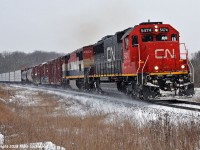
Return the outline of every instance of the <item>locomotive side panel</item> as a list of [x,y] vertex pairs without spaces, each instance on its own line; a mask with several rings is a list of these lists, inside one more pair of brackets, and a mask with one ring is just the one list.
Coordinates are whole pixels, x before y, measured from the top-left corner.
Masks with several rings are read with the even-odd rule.
[[126,28],[124,31],[117,32],[115,35],[103,37],[101,41],[100,41],[94,45],[94,57],[96,69],[96,74],[102,76],[106,76],[108,77],[121,75],[122,73],[122,64],[123,60],[122,41],[121,39],[127,30]]
[[67,78],[65,77],[69,75],[67,73],[68,67],[68,62],[70,57],[69,53],[68,55],[65,55],[62,59],[62,78]]
[[114,76],[121,74],[122,74],[122,66],[121,68],[122,62],[122,44],[121,37],[123,36],[124,32],[125,31],[120,31],[122,32],[118,32],[113,36],[104,40],[104,56],[106,59],[106,66],[108,74],[110,74],[111,76],[115,75]]
[[68,78],[77,78],[78,76],[82,76],[84,75],[83,64],[83,50],[81,49],[79,50],[78,50],[70,54],[70,57],[68,63],[68,71],[67,69]]
[[103,75],[104,73],[104,67],[103,65],[105,64],[101,63],[105,61],[104,54],[104,44],[102,40],[98,42],[94,45],[94,58],[95,70],[95,74],[98,75]]
[[105,72],[105,74],[109,76],[110,75],[114,74],[115,68],[116,51],[115,47],[113,43],[113,36],[109,37],[104,39],[104,55],[105,61],[102,63],[104,67],[103,68],[103,72]]
[[77,75],[81,77],[84,75],[84,66],[83,55],[84,51],[83,53],[84,49],[85,48],[82,48],[77,51],[76,52],[77,61],[75,62],[76,66],[77,71],[76,69],[75,74],[76,75]]
[[[135,28],[129,28],[125,33],[122,38],[123,40],[122,49],[123,47],[123,59],[122,68],[122,72],[124,76],[136,76],[136,74],[139,62],[139,57],[138,50],[139,52],[138,45],[132,45],[132,37],[129,36],[129,35],[133,30]],[[132,49],[132,50],[129,49],[133,48]]]
[[90,67],[94,66],[94,57],[93,46],[86,46],[88,47],[83,47],[83,65],[82,69],[84,69],[84,74],[85,76],[88,72],[89,70],[89,75],[93,75],[94,74],[94,70],[92,71]]

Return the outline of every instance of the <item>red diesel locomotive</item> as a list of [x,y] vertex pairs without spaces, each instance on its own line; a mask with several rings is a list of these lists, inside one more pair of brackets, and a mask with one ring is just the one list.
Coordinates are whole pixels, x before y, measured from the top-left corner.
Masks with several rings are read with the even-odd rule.
[[[191,63],[189,61],[186,47],[184,53],[181,52],[181,45],[186,46],[180,43],[179,32],[170,25],[159,22],[145,22],[130,28],[118,32],[113,35],[108,35],[93,45],[85,46],[71,53],[53,60],[38,65],[31,68],[27,68],[21,71],[24,83],[26,76],[28,81],[37,84],[60,85],[66,87],[70,87],[74,89],[84,89],[101,91],[101,83],[106,82],[108,83],[115,82],[118,90],[131,95],[134,97],[146,99],[161,96],[161,91],[173,91],[175,95],[188,96],[194,94],[194,79],[190,75],[195,73]],[[7,73],[0,74],[0,81],[5,81]]]
[[[192,69],[190,69],[187,50],[185,48],[185,53],[180,52],[179,32],[170,25],[168,24],[162,24],[162,22],[144,22],[132,28],[129,28],[123,31],[118,32],[114,35],[110,35],[103,38],[95,44],[90,46],[90,63],[85,59],[83,54],[87,53],[87,51],[75,51],[77,58],[74,62],[77,68],[72,71],[68,70],[64,79],[69,81],[69,85],[76,84],[78,88],[94,88],[100,91],[100,87],[101,82],[116,82],[118,90],[134,96],[134,97],[147,98],[153,98],[160,95],[160,90],[169,91],[173,91],[179,95],[194,95],[194,85],[191,79],[190,74]],[[75,71],[74,75],[70,74]],[[84,63],[90,64],[86,66]],[[80,70],[83,73],[80,75]]]
[[188,62],[188,53],[185,48],[185,53],[181,53],[180,50],[179,32],[168,24],[163,24],[160,22],[148,22],[146,23],[142,23],[135,27],[122,37],[123,44],[122,45],[123,49],[123,53],[122,74],[132,78],[128,82],[128,92],[131,92],[133,94],[139,94],[144,97],[154,97],[160,94],[160,90],[170,91],[174,90],[176,95],[177,90],[179,93],[179,95],[194,95],[194,85],[191,81],[190,76],[190,70]]

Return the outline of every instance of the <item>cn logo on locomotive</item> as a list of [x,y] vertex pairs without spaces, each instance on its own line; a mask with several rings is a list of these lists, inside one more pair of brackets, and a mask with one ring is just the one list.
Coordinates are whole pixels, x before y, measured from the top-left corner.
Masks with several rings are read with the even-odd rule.
[[107,47],[107,61],[111,62],[109,61],[115,61],[115,49],[114,49],[111,47]]
[[171,58],[175,58],[174,48],[173,50],[172,48],[172,52],[168,49],[156,49],[155,52],[155,58],[158,59],[169,58],[167,57]]

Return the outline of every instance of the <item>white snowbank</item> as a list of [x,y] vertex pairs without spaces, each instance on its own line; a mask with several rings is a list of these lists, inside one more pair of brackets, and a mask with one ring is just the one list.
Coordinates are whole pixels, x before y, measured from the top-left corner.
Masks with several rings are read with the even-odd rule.
[[0,132],[0,145],[3,145],[4,143],[4,134],[3,136]]

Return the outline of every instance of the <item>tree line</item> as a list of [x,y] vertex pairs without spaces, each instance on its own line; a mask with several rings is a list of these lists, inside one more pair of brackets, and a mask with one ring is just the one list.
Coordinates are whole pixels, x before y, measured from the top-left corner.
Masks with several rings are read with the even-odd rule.
[[12,71],[17,70],[21,70],[25,68],[34,66],[40,64],[49,60],[54,59],[62,55],[64,55],[63,54],[52,52],[35,51],[31,53],[26,53],[17,51],[15,52],[6,52],[0,53],[0,73],[3,73]]

